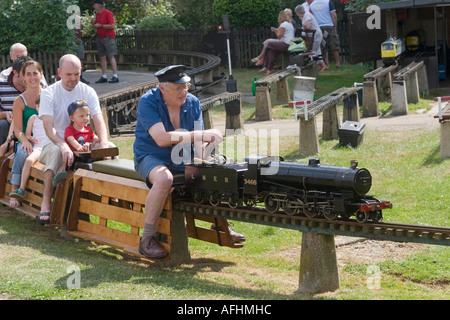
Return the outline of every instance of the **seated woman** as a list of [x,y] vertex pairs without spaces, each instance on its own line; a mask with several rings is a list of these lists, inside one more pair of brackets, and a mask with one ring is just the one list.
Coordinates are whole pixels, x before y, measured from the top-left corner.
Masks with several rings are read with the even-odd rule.
[[318,65],[318,71],[323,71],[328,69],[325,64],[322,57],[321,48],[321,44],[323,39],[323,35],[321,30],[314,16],[310,12],[306,12],[304,7],[302,5],[298,5],[295,9],[296,14],[301,21],[304,32],[313,31],[314,29],[314,36],[311,51],[315,53],[314,57],[317,61]]
[[266,76],[273,72],[273,64],[275,60],[279,53],[286,52],[289,46],[290,42],[294,36],[294,28],[287,14],[284,10],[279,12],[278,19],[279,27],[277,28],[272,27],[271,30],[276,33],[277,39],[268,39],[264,41],[264,46],[262,52],[256,57],[252,59],[252,62],[255,62],[258,67],[262,65],[265,67],[259,71],[266,72]]
[[22,76],[26,85],[26,90],[18,97],[14,99],[13,108],[14,134],[18,141],[11,174],[11,180],[12,190],[10,194],[10,201],[9,206],[14,208],[20,206],[20,204],[14,196],[17,193],[23,193],[23,190],[19,190],[22,171],[26,159],[33,151],[33,143],[26,137],[25,133],[28,121],[31,116],[38,113],[36,105],[36,99],[40,94],[42,90],[41,84],[41,80],[43,76],[43,71],[41,65],[35,61],[31,60],[24,63],[21,70]]

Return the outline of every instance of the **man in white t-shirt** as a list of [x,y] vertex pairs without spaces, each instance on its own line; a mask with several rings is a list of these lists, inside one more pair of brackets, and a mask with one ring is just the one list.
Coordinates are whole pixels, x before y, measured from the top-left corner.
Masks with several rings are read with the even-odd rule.
[[100,140],[99,144],[99,148],[108,147],[108,139],[106,126],[103,119],[98,97],[94,89],[81,82],[80,83],[81,69],[81,63],[78,57],[69,53],[61,58],[59,63],[58,74],[61,80],[42,91],[40,98],[39,117],[43,122],[46,134],[52,142],[45,145],[38,160],[45,165],[44,172],[44,191],[43,200],[41,206],[41,214],[36,218],[41,224],[48,223],[51,210],[51,204],[50,200],[53,193],[54,187],[59,181],[55,182],[54,178],[61,176],[65,178],[63,174],[60,175],[57,171],[62,164],[66,164],[68,167],[72,165],[74,160],[74,155],[70,148],[64,140],[64,134],[66,127],[70,125],[70,119],[67,110],[68,105],[74,101],[79,100],[83,100],[88,103],[97,134]]

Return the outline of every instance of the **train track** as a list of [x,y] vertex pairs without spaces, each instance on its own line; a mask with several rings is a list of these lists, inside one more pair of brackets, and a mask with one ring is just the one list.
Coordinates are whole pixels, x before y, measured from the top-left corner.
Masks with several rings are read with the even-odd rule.
[[307,232],[362,237],[378,240],[424,243],[429,244],[450,246],[450,227],[445,227],[382,222],[361,224],[353,220],[328,220],[321,218],[310,218],[303,216],[291,216],[280,213],[270,214],[263,209],[257,208],[248,209],[238,208],[234,209],[220,206],[215,206],[193,203],[185,201],[175,201],[173,205],[173,210],[187,214],[201,215],[266,225],[297,230],[303,232]]

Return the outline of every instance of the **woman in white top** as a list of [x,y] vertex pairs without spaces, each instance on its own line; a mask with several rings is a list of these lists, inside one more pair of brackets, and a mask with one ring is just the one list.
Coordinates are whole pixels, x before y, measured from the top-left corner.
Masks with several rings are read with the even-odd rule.
[[252,62],[255,62],[257,66],[264,66],[264,68],[260,71],[264,72],[265,71],[267,75],[273,72],[273,64],[275,60],[279,53],[287,51],[291,40],[294,38],[294,28],[287,14],[284,10],[280,12],[278,18],[279,27],[277,28],[272,27],[271,30],[276,33],[278,39],[268,39],[264,41],[264,46],[262,52],[256,57],[252,59]]
[[302,23],[302,29],[306,32],[311,31],[315,31],[311,50],[315,55],[318,65],[318,71],[322,71],[326,69],[326,66],[323,60],[320,46],[323,39],[323,35],[321,30],[314,16],[310,12],[306,12],[304,6],[299,5],[295,7],[295,12]]

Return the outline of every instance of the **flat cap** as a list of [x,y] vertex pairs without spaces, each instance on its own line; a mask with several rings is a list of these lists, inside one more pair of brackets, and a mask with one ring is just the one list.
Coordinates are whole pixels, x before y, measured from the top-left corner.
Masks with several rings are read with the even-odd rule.
[[191,79],[186,73],[187,67],[183,65],[172,65],[158,71],[154,74],[158,79],[159,82],[184,83],[188,83]]

